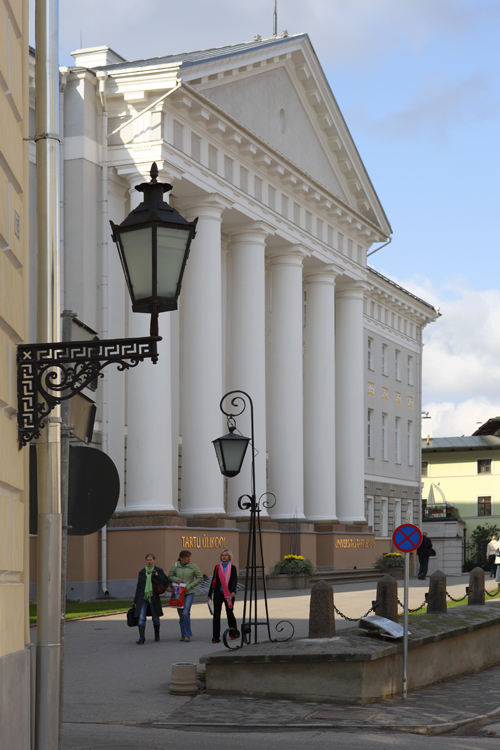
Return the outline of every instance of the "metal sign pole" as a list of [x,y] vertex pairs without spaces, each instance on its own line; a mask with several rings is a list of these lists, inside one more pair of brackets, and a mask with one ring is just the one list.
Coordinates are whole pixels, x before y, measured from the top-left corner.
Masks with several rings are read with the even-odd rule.
[[404,616],[403,657],[403,692],[402,696],[403,700],[407,700],[408,670],[408,609],[409,587],[409,554],[407,551],[404,555]]

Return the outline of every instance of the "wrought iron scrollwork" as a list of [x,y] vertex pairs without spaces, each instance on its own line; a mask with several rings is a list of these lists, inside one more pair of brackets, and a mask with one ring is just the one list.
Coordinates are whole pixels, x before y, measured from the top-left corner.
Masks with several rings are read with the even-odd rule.
[[98,377],[103,377],[102,370],[110,364],[116,364],[120,371],[128,370],[146,359],[151,359],[155,364],[158,358],[157,343],[161,337],[149,337],[137,339],[123,339],[92,341],[75,341],[58,343],[19,345],[17,350],[18,380],[18,432],[20,449],[31,441],[40,437],[40,431],[45,425],[45,420],[55,406],[77,394]]
[[[251,398],[245,391],[231,391],[223,396],[220,403],[221,412],[227,417],[228,427],[236,428],[236,417],[240,416],[249,404],[250,412],[252,457],[251,468],[251,493],[240,496],[238,500],[238,508],[250,511],[248,549],[247,554],[243,616],[238,642],[228,629],[223,635],[223,644],[232,651],[238,649],[253,642],[258,643],[258,627],[267,627],[268,640],[272,642],[282,642],[292,638],[295,631],[291,622],[283,620],[277,623],[274,630],[279,634],[286,630],[286,637],[272,637],[268,608],[261,526],[260,520],[261,508],[266,510],[276,505],[276,496],[271,492],[265,492],[257,500],[255,490],[255,458],[258,453],[254,446],[254,420],[253,403]],[[265,618],[258,620],[258,608],[264,604]],[[223,405],[230,396],[233,410],[226,410]],[[258,591],[263,591],[263,601],[258,599]]]

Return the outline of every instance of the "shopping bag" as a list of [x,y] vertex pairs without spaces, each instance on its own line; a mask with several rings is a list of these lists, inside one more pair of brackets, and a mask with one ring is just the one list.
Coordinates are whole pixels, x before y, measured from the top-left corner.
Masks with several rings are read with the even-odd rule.
[[178,608],[183,608],[185,600],[185,584],[172,583],[172,591],[169,602],[168,601],[168,606]]

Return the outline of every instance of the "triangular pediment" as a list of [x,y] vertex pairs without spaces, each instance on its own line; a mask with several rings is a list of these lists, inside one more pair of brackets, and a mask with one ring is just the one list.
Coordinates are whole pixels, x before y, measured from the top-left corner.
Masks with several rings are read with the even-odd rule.
[[212,87],[204,87],[203,94],[267,143],[274,149],[298,166],[334,194],[346,202],[350,202],[347,190],[342,184],[342,174],[340,169],[336,170],[329,157],[328,150],[319,138],[307,106],[298,93],[286,66],[280,66],[227,82],[223,82]]
[[255,47],[240,49],[230,55],[192,62],[186,67],[180,66],[181,77],[192,86],[327,189],[388,234],[392,230],[307,35],[302,34],[288,39],[262,41],[263,48]]

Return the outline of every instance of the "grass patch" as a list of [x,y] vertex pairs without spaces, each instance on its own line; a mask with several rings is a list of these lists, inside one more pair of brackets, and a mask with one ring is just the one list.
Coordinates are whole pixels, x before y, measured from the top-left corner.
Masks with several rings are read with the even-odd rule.
[[[447,609],[459,606],[468,605],[468,598],[467,598],[460,602],[455,602],[447,599]],[[494,600],[500,598],[500,590],[493,596],[484,595],[486,602]],[[427,610],[427,607],[423,607],[418,610],[414,612],[409,613],[409,616],[416,615],[425,614]],[[401,621],[403,621],[403,613],[397,613]]]
[[[66,608],[66,615],[65,619],[69,620],[89,616],[109,614],[122,611],[127,611],[132,605],[132,601],[113,600],[109,601],[82,602],[74,603],[67,603]],[[30,624],[37,623],[37,604],[30,605]]]

